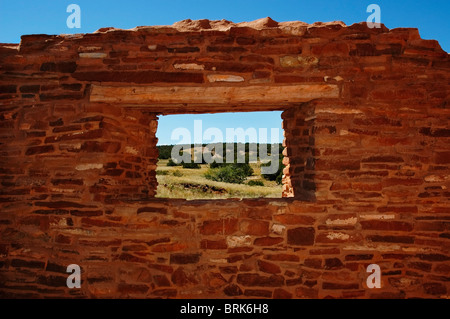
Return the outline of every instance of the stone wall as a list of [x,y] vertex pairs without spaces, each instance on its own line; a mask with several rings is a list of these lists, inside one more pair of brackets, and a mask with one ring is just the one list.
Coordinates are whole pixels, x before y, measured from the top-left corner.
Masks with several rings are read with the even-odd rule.
[[[300,22],[278,23],[268,18],[238,25],[227,21],[184,21],[166,27],[139,27],[132,30],[102,29],[92,34],[56,36],[38,35],[23,36],[20,44],[0,44],[0,297],[67,298],[206,298],[254,297],[271,298],[433,298],[448,297],[450,289],[450,198],[449,58],[436,41],[421,39],[417,29],[369,29],[364,23],[347,26],[340,22],[310,25]],[[285,172],[282,199],[208,200],[191,201],[156,198],[157,118],[160,114],[283,110]],[[66,266],[77,263],[82,269],[82,289],[66,288]],[[382,288],[368,290],[366,266],[374,263],[382,268]]]

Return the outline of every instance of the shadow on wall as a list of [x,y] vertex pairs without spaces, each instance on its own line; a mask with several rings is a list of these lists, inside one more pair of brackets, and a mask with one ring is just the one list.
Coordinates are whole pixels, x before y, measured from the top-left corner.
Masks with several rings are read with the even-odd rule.
[[315,107],[313,102],[308,102],[288,108],[282,113],[283,125],[285,137],[284,142],[285,146],[284,155],[285,155],[284,162],[286,167],[284,172],[285,176],[283,180],[283,197],[292,197],[301,200],[314,202],[316,200],[315,165],[315,140],[314,136],[315,130]]

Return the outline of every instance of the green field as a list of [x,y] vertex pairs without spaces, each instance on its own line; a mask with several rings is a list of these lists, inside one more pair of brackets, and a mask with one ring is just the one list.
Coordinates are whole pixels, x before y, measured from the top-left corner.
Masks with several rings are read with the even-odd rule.
[[[202,199],[235,198],[256,198],[260,197],[277,198],[281,198],[282,192],[282,186],[273,181],[265,180],[260,174],[261,169],[259,163],[254,163],[250,164],[254,171],[253,175],[247,178],[243,184],[235,184],[222,182],[218,182],[206,179],[204,175],[209,168],[209,164],[202,164],[200,169],[189,169],[178,166],[167,166],[168,159],[161,159],[158,161],[157,174],[158,185],[156,197],[167,198]],[[259,180],[263,182],[265,186],[250,186],[246,184],[251,180]]]

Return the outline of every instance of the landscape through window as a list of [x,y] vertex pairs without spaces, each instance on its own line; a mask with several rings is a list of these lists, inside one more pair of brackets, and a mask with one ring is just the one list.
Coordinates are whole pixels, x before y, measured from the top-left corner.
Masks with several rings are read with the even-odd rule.
[[157,197],[164,198],[207,199],[242,198],[282,198],[283,157],[282,152],[283,131],[281,127],[281,112],[226,113],[189,115],[168,115],[159,117],[157,130],[159,156],[156,174],[158,182]]

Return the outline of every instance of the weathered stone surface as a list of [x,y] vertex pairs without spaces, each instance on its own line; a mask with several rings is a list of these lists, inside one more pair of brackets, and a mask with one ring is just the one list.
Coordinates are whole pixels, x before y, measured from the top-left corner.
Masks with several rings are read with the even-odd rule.
[[314,244],[315,236],[315,232],[314,228],[310,227],[297,227],[299,228],[289,229],[287,232],[287,240],[288,244],[293,245],[312,245]]
[[[279,22],[268,18],[236,24],[228,21],[185,20],[168,27],[139,27],[129,30],[103,28],[92,34],[23,36],[20,45],[0,44],[0,298],[6,298],[336,298],[448,298],[449,289],[450,187],[450,166],[448,93],[450,89],[449,55],[433,40],[422,40],[417,29],[369,29],[366,24]],[[158,157],[156,132],[159,114],[246,112],[283,110],[283,199],[267,198],[193,201],[158,198],[156,171]],[[375,290],[366,289],[366,266],[377,263],[382,269],[382,287]],[[66,266],[73,263],[82,265],[82,289],[68,289]]]

